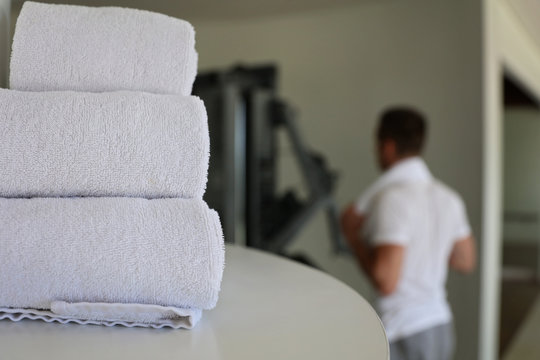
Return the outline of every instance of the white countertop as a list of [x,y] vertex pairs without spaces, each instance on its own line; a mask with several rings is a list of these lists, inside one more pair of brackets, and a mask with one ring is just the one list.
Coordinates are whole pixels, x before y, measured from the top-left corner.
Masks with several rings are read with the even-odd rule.
[[51,324],[40,321],[25,320],[20,322],[0,321],[0,360],[52,359],[57,360],[70,359],[211,359],[251,359],[255,360],[274,359],[348,359],[389,360],[387,339],[379,319],[369,304],[351,288],[323,273],[277,256],[236,246],[226,246],[226,265],[218,307],[211,311],[205,311],[199,324],[192,330],[155,329]]

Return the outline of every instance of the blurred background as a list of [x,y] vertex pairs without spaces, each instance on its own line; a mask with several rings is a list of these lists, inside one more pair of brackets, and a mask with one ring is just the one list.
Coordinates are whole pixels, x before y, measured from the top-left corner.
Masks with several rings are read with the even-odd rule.
[[[537,155],[540,151],[540,21],[540,2],[532,0],[225,0],[112,0],[65,0],[61,3],[95,6],[125,6],[155,11],[190,21],[195,28],[200,72],[193,91],[204,99],[208,110],[212,141],[211,166],[207,200],[221,212],[227,241],[258,247],[306,262],[342,280],[370,301],[375,294],[353,260],[344,250],[335,222],[337,212],[361,193],[378,175],[374,153],[374,128],[381,109],[393,104],[407,104],[419,109],[429,119],[429,133],[425,159],[435,175],[462,194],[479,248],[479,267],[473,276],[450,275],[448,286],[450,302],[454,312],[457,337],[457,359],[538,359],[540,350],[536,337],[540,330],[539,278],[540,274],[540,163]],[[11,39],[23,0],[0,0],[1,85],[6,88]]]

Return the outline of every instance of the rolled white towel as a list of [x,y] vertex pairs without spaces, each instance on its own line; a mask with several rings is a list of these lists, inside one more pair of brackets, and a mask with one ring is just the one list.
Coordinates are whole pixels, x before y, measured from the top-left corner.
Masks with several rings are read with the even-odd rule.
[[122,90],[143,91],[156,93],[190,95],[197,70],[197,54],[195,50],[194,29],[188,22],[161,14],[141,10],[112,7],[101,8],[67,5],[45,4],[25,1],[17,21],[13,42],[10,69],[10,87],[17,90],[40,91],[68,90],[98,92]]
[[136,92],[90,93],[66,92],[24,92],[0,89],[0,197],[102,196],[123,196],[153,198],[165,197],[202,198],[206,187],[209,157],[209,138],[207,117],[203,102],[198,98],[173,95],[159,95]]
[[52,198],[10,199],[0,198],[0,316],[18,320],[17,316],[66,320],[91,321],[108,324],[121,323],[132,325],[152,326],[191,327],[199,318],[201,309],[211,309],[216,305],[224,267],[224,247],[221,227],[217,213],[209,209],[204,201],[197,199],[162,199],[150,200],[134,198]]

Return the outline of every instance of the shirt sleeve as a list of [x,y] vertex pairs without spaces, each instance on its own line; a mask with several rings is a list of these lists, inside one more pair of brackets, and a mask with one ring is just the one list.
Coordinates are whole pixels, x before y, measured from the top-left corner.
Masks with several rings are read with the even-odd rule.
[[389,191],[382,194],[376,198],[369,216],[369,232],[368,236],[372,245],[406,245],[410,240],[410,222],[407,215],[406,201],[395,192]]
[[465,205],[462,199],[458,196],[457,202],[455,218],[456,220],[454,241],[457,241],[471,235],[471,229],[468,221],[466,209]]

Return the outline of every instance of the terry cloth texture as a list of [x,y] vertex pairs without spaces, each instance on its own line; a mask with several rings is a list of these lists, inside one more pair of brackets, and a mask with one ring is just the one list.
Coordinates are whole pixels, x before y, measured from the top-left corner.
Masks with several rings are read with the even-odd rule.
[[[211,309],[216,305],[224,266],[224,247],[221,227],[217,213],[209,209],[204,201],[197,199],[160,199],[152,200],[128,198],[54,198],[10,199],[0,198],[0,306],[21,313],[30,309],[49,311],[61,317],[98,321],[119,321],[160,325],[159,319],[175,319],[177,314],[154,308],[144,309],[145,304],[189,310]],[[125,314],[137,304],[142,305],[139,310]]]
[[92,7],[45,4],[25,1],[17,21],[13,42],[10,69],[10,88],[15,90],[40,91],[68,90],[98,92],[125,90],[141,91],[165,94],[190,95],[197,70],[197,54],[195,50],[194,28],[188,22],[161,14],[141,10],[111,7]]
[[151,198],[169,197],[202,198],[206,187],[209,161],[209,137],[206,111],[203,103],[199,98],[191,96],[161,95],[137,92],[91,93],[69,92],[25,92],[0,89],[0,197],[100,196],[121,196]]
[[201,318],[202,310],[213,308],[217,302],[224,266],[224,251],[222,231],[218,216],[202,199],[206,187],[209,157],[209,137],[206,111],[201,100],[190,95],[197,69],[197,54],[194,47],[194,32],[190,23],[152,12],[111,7],[95,8],[25,2],[17,22],[11,59],[11,90],[0,89],[0,319],[39,319],[49,322],[153,327],[192,328]]

